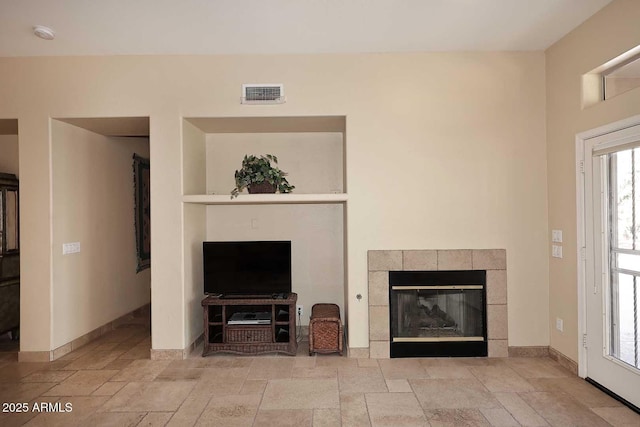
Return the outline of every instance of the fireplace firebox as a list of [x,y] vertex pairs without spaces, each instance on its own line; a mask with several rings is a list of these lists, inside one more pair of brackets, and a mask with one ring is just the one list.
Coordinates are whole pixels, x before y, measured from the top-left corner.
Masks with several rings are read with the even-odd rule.
[[464,271],[389,271],[390,328],[391,335],[390,354],[391,358],[408,357],[486,357],[488,353],[486,303],[486,270],[466,270]]

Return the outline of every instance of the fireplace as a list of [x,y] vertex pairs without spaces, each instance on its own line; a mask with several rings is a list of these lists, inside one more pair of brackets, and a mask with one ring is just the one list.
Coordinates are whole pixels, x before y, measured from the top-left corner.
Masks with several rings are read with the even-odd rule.
[[[350,357],[391,358],[390,285],[390,272],[437,272],[460,271],[484,271],[486,278],[484,289],[486,321],[484,328],[486,332],[488,357],[508,357],[507,274],[507,262],[506,251],[502,249],[414,249],[410,250],[368,250],[368,297],[369,321],[369,348],[350,348]],[[472,335],[479,336],[484,334]]]
[[488,351],[487,340],[486,293],[486,270],[468,271],[389,271],[390,357],[418,357],[441,356],[468,357],[487,356]]

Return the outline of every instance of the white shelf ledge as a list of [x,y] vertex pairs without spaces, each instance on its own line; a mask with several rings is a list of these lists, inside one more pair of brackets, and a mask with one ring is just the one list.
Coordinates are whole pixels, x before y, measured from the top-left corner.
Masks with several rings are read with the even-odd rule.
[[242,194],[232,200],[230,195],[183,195],[183,203],[215,205],[272,204],[321,204],[344,203],[348,200],[348,195],[343,193],[335,194],[291,194]]

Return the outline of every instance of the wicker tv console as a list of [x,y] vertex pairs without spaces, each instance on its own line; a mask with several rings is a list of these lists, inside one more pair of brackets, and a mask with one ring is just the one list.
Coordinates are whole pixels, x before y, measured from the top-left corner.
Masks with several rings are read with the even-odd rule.
[[282,353],[289,355],[295,355],[297,351],[295,310],[297,299],[297,294],[291,293],[285,298],[264,298],[256,297],[228,299],[215,296],[209,296],[202,300],[204,323],[204,336],[203,357],[209,354],[222,352],[240,354]]

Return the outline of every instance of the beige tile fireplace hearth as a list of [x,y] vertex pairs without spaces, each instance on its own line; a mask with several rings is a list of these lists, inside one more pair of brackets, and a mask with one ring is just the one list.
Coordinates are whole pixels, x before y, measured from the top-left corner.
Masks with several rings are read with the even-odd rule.
[[389,271],[487,270],[486,276],[488,352],[488,357],[508,357],[507,279],[506,270],[506,249],[465,249],[461,250],[368,250],[369,332],[369,358],[390,358],[389,303]]

